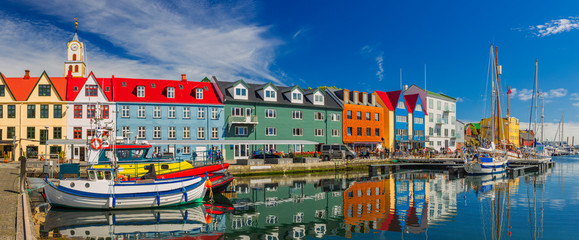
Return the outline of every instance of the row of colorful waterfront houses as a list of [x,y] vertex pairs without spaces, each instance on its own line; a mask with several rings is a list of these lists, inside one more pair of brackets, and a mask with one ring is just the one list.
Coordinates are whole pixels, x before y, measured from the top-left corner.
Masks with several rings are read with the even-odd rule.
[[373,150],[379,148],[408,150],[428,147],[454,150],[460,146],[464,127],[456,123],[456,99],[448,96],[427,91],[415,85],[398,90],[366,92],[346,89],[320,87],[307,89],[299,86],[283,86],[272,83],[253,83],[244,80],[232,81],[223,81],[215,77],[192,81],[183,73],[180,80],[123,78],[117,77],[99,78],[92,71],[86,77],[85,47],[76,34],[68,44],[65,65],[65,77],[50,77],[45,71],[38,77],[32,77],[27,69],[23,77],[7,77],[0,73],[0,157],[25,156],[31,158],[46,156],[85,160],[90,142],[95,136],[95,117],[114,123],[117,129],[116,135],[128,139],[145,140],[154,147],[149,153],[173,153],[177,158],[189,159],[198,152],[214,149],[220,149],[225,159],[246,159],[257,149],[287,153],[316,151],[318,144],[346,144],[355,149]]

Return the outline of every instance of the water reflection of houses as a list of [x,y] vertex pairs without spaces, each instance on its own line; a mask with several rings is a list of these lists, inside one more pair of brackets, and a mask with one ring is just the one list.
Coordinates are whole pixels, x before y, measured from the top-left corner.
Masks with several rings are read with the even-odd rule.
[[460,179],[451,181],[444,174],[426,173],[401,173],[403,174],[388,175],[378,179],[357,182],[351,185],[344,193],[344,212],[346,237],[351,237],[352,232],[367,232],[371,229],[418,234],[424,232],[428,226],[437,222],[445,221],[456,215],[457,203],[457,195],[464,191],[464,181]]
[[343,235],[342,208],[343,203],[342,192],[350,183],[345,177],[330,177],[325,179],[304,177],[300,178],[273,178],[251,179],[244,182],[239,182],[234,188],[236,195],[236,199],[232,200],[235,208],[234,212],[229,215],[227,238],[246,239],[266,239],[270,240],[281,239],[302,239],[308,237],[321,238],[330,235]]
[[356,182],[344,192],[344,212],[346,237],[351,237],[352,231],[357,232],[368,232],[372,229],[398,232],[417,233],[423,232],[428,227],[427,218],[427,214],[429,191],[429,187],[427,181],[431,175],[422,173],[418,174],[409,173],[386,176],[382,179]]

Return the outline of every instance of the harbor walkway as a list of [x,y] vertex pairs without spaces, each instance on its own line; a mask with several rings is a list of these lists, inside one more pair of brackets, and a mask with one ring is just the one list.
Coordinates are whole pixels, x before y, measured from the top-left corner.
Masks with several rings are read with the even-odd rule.
[[0,240],[9,239],[17,239],[16,227],[17,219],[17,213],[19,208],[18,201],[19,169],[18,170],[19,163],[2,163],[0,166],[0,201],[2,204],[2,214],[0,214]]

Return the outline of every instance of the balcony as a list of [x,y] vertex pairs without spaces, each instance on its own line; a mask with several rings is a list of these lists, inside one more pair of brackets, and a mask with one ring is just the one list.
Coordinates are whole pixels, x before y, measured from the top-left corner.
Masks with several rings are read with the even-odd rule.
[[398,141],[408,141],[408,135],[395,135],[395,140]]
[[448,124],[448,119],[436,119],[436,122],[434,123],[439,124]]
[[413,136],[412,140],[417,141],[425,141],[425,136]]
[[254,126],[258,124],[258,117],[254,115],[250,115],[252,116],[229,116],[227,120],[227,123],[229,128],[233,125],[254,125]]
[[443,112],[450,112],[448,113],[453,112],[454,112],[454,109],[452,109],[449,107],[443,107],[443,110],[442,108]]

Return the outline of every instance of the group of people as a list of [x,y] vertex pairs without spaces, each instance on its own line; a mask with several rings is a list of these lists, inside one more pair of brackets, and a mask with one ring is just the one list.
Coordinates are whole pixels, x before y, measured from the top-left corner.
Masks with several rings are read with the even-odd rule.
[[[223,158],[222,153],[220,149],[211,149],[207,151],[205,151],[206,155],[206,160],[210,161],[217,160],[223,160]],[[198,155],[198,153],[194,150],[193,149],[191,155],[192,155],[191,159],[194,161],[197,159]]]

